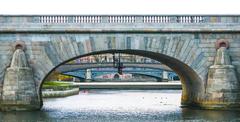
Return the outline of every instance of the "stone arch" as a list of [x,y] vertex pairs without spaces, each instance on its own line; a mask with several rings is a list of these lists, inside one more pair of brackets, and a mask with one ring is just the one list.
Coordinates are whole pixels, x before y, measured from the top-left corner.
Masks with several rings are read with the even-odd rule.
[[160,53],[151,51],[142,50],[124,49],[120,50],[112,49],[108,49],[110,50],[95,51],[85,54],[76,56],[64,61],[53,68],[47,73],[40,83],[39,88],[39,94],[41,102],[42,103],[41,93],[41,89],[43,82],[48,75],[54,70],[58,67],[67,62],[75,59],[91,55],[107,53],[123,53],[147,57],[158,61],[168,66],[169,67],[178,74],[182,83],[182,104],[185,105],[189,105],[198,104],[198,100],[199,102],[201,100],[205,90],[204,89],[204,83],[199,75],[191,66],[177,58],[169,56],[165,54]]

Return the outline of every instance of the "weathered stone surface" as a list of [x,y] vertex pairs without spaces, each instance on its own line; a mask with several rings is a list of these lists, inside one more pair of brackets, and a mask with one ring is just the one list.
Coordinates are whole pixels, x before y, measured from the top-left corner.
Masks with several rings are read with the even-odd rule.
[[[231,63],[229,55],[227,50],[226,47],[222,47],[217,50],[217,54],[215,58],[214,65],[213,65],[209,68],[208,75],[208,80],[206,86],[206,100],[202,103],[201,107],[214,108],[214,107],[221,108],[238,109],[240,106],[240,98],[239,94],[240,92],[240,88],[238,80],[236,75],[235,68]],[[230,106],[233,106],[237,108],[233,108]]]
[[[104,53],[120,52],[145,56],[159,61],[165,64],[174,70],[180,76],[183,86],[182,103],[185,105],[200,105],[205,102],[209,101],[216,104],[220,101],[232,101],[231,104],[238,103],[239,97],[237,85],[240,77],[240,34],[239,32],[240,20],[238,16],[228,17],[219,17],[218,20],[212,20],[210,16],[203,17],[203,23],[183,23],[172,20],[166,23],[144,22],[142,16],[131,23],[122,23],[114,22],[110,23],[106,17],[99,23],[76,23],[72,21],[75,16],[68,16],[72,22],[60,23],[38,21],[40,16],[31,18],[31,16],[23,17],[0,17],[0,69],[0,96],[4,90],[9,91],[12,89],[25,89],[25,87],[13,86],[15,77],[19,77],[22,71],[7,69],[10,65],[14,49],[15,42],[20,40],[26,43],[26,48],[25,52],[26,56],[26,61],[32,69],[33,74],[33,78],[36,84],[36,88],[39,95],[41,91],[41,85],[45,77],[57,66],[73,58],[91,54]],[[228,40],[230,44],[228,50],[231,60],[219,58],[221,66],[216,65],[209,69],[214,62],[216,53],[215,42],[220,39]],[[11,95],[8,99],[24,99],[23,91],[19,92],[7,92]],[[226,62],[232,63],[232,65],[224,65],[225,69],[220,67],[224,67],[221,62],[222,59]],[[8,85],[4,85],[3,78],[8,79]],[[17,73],[20,74],[10,78],[9,76]],[[12,64],[17,64],[24,61],[20,60]],[[17,97],[13,97],[15,93],[20,95]],[[215,102],[210,100],[216,97]],[[216,73],[220,75],[212,75]],[[25,93],[30,95],[30,92]],[[23,64],[25,67],[27,64]],[[236,74],[234,75],[234,70]]]
[[33,74],[32,70],[29,66],[24,53],[22,49],[18,49],[14,52],[11,64],[9,68],[7,68],[4,79],[3,85],[2,98],[0,102],[0,109],[5,111],[14,110],[29,110],[40,109],[40,100],[38,95],[37,92],[35,83],[33,79]]

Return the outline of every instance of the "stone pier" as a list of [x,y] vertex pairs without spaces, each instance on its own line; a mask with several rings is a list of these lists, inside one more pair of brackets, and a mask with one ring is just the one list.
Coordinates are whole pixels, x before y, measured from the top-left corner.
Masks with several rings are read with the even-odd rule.
[[38,94],[37,95],[36,85],[33,79],[33,74],[32,70],[29,66],[24,52],[22,49],[16,49],[16,50],[13,55],[12,60],[10,67],[6,70],[3,84],[3,88],[2,97],[0,103],[0,109],[4,111],[19,110],[35,110],[40,109],[40,100]]
[[168,72],[167,71],[163,71],[162,76],[162,81],[168,82],[166,81],[170,80],[168,78]]
[[86,81],[88,81],[92,80],[92,74],[91,69],[86,69],[85,75]]
[[206,98],[204,103],[203,101],[202,107],[212,109],[239,109],[240,105],[240,88],[236,73],[235,68],[231,63],[231,62],[227,48],[228,47],[220,47],[217,51],[217,52],[214,63],[209,69],[208,76],[208,80],[206,86]]

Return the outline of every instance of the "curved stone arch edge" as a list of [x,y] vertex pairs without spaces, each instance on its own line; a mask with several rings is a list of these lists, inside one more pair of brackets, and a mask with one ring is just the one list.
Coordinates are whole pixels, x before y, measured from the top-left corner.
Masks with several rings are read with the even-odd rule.
[[[109,49],[111,50],[106,50],[90,52],[85,54],[81,54],[79,55],[64,61],[60,63],[50,70],[40,82],[40,85],[38,85],[38,94],[40,99],[41,105],[42,106],[43,101],[41,95],[42,97],[42,86],[47,77],[55,70],[62,65],[70,61],[80,58],[92,55],[104,54],[109,53],[121,53],[137,55],[147,57],[158,61],[166,65],[176,72],[176,73],[179,77],[181,81],[182,86],[182,90],[186,92],[186,93],[182,93],[182,100],[184,100],[186,96],[187,91],[189,95],[190,94],[193,94],[188,91],[190,90],[189,86],[187,87],[186,85],[191,85],[198,86],[201,79],[197,74],[196,71],[186,64],[180,60],[174,57],[171,57],[161,53],[157,52],[148,51],[144,50],[130,49],[125,49],[121,50],[115,49]],[[177,68],[174,66],[169,65],[172,64],[175,60],[177,66]],[[179,71],[179,69],[178,68],[183,68],[181,69],[188,68],[183,72]],[[190,77],[188,73],[192,74],[194,75]],[[189,97],[191,98],[195,96],[190,95]],[[164,57],[164,59],[159,59],[160,57]],[[192,84],[191,82],[196,82],[196,84]],[[191,84],[186,84],[186,82],[188,82]],[[199,90],[197,89],[196,89],[194,90]],[[157,55],[159,56],[156,56]],[[188,81],[189,80],[191,81]]]

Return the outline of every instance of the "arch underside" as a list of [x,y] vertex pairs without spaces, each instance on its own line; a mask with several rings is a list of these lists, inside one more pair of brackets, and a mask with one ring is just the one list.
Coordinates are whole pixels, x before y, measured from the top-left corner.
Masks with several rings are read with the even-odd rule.
[[[112,50],[97,51],[90,53],[82,55],[76,56],[61,63],[52,69],[48,74],[48,75],[55,69],[65,63],[72,60],[86,56],[99,54],[110,53],[123,53],[135,55],[138,55],[150,58],[158,61],[166,65],[171,68],[171,69],[177,73],[182,83],[182,104],[197,104],[198,101],[197,100],[201,99],[202,93],[204,90],[202,89],[204,84],[203,83],[200,77],[191,67],[179,60],[175,58],[156,52],[149,51],[143,50],[138,50],[126,49],[122,50],[110,49]],[[41,89],[42,81],[41,84],[39,88],[40,91],[39,92],[41,95]]]

